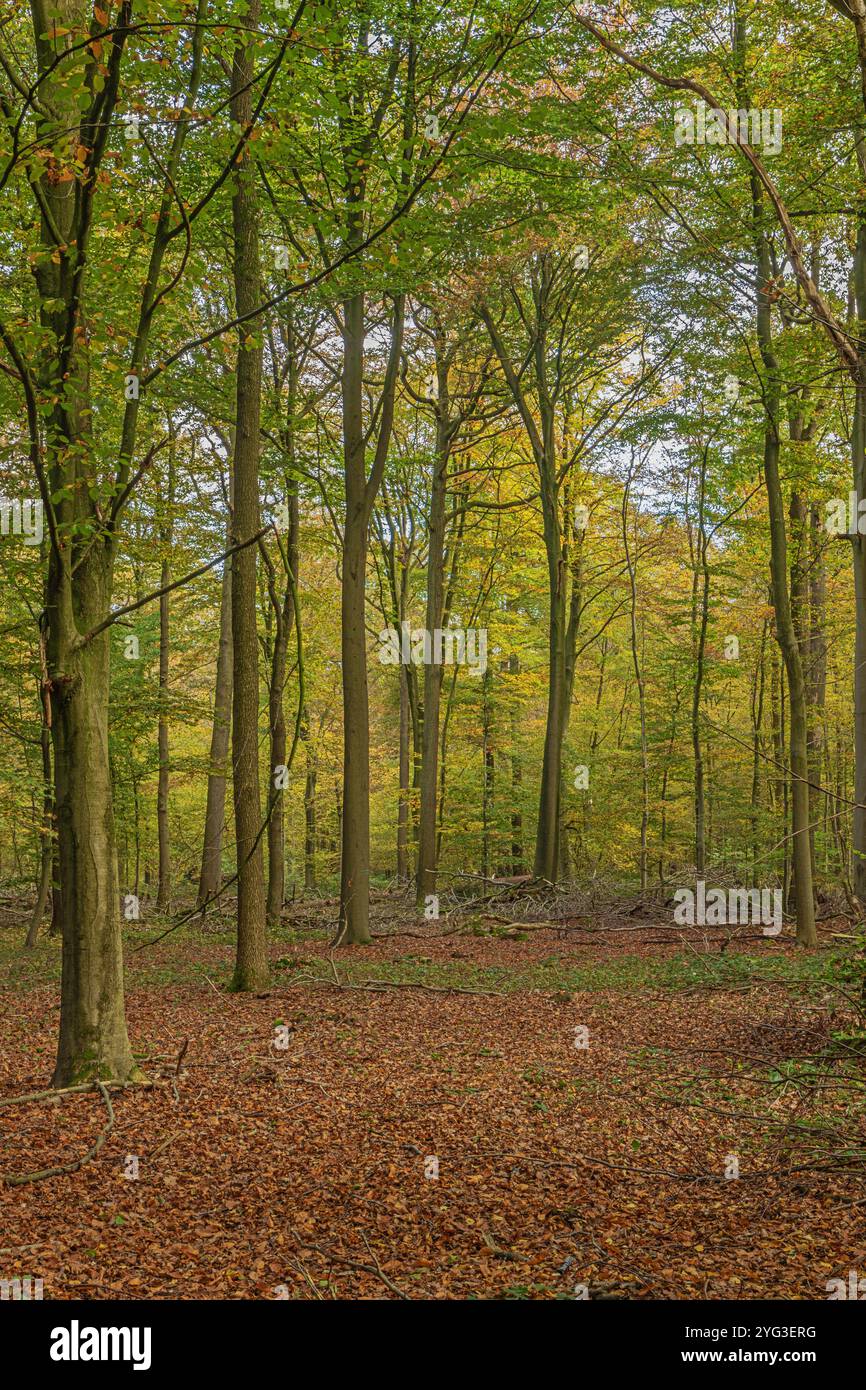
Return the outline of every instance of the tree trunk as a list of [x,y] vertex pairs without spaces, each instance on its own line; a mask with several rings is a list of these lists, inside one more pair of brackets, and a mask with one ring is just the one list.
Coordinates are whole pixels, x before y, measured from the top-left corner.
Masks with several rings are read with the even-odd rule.
[[[341,884],[339,939],[348,944],[368,944],[371,939],[369,927],[369,715],[365,619],[367,536],[367,518],[362,496],[353,487],[351,496],[347,493],[347,511],[342,552],[341,642],[344,730]],[[350,375],[347,361],[344,377]],[[363,447],[360,464],[363,470]]]
[[[431,661],[424,668],[424,683],[419,823],[416,889],[417,905],[422,909],[427,896],[436,893],[438,775],[441,695],[444,671],[441,664]],[[437,442],[432,471],[428,531],[426,626],[431,636],[444,622],[444,585],[446,500],[449,442],[447,423],[447,376],[440,370],[437,415]]]
[[[170,773],[169,768],[169,731],[166,705],[169,679],[170,651],[170,595],[164,592],[160,597],[159,694],[158,747],[159,764],[157,802],[158,848],[158,887],[156,907],[158,911],[168,911],[171,892],[171,863],[168,806]],[[161,566],[160,589],[166,588],[171,580],[171,568],[169,558],[172,542],[175,471],[174,462],[174,442],[172,438],[170,449],[167,495],[167,515],[162,530],[163,557]]]
[[[825,859],[827,850],[826,824],[829,798],[821,793],[825,736],[825,711],[827,664],[826,613],[826,569],[824,555],[825,534],[819,505],[812,503],[809,522],[810,546],[809,607],[810,615],[807,668],[807,684],[809,719],[808,738],[808,755],[810,774],[810,817],[814,842],[816,826],[823,820],[825,828],[824,841]],[[813,850],[813,871],[815,863],[815,855]]]
[[[856,535],[851,536],[855,601],[854,706],[854,807],[852,833],[852,880],[854,892],[862,905],[866,906],[866,537],[860,534],[855,522]],[[852,341],[858,345],[854,416],[851,437],[852,481],[856,497],[861,501],[866,495],[866,349],[862,344],[863,326],[866,322],[866,219],[861,198],[853,268],[856,322],[852,327]],[[866,81],[866,46],[863,42],[863,18],[859,8],[855,10],[861,71]],[[866,178],[866,141],[858,130],[856,146],[861,182]]]
[[[91,436],[91,407],[84,293],[75,271],[83,229],[81,185],[51,179],[46,160],[38,177],[42,202],[41,241],[47,253],[34,268],[47,349],[36,365],[35,386],[42,401],[53,403],[41,422],[32,398],[27,401],[30,444],[52,534],[43,618],[54,765],[62,945],[60,1025],[53,1085],[60,1087],[96,1078],[126,1081],[141,1077],[132,1055],[125,1020],[122,947],[108,737],[110,627],[89,635],[108,618],[111,600],[115,541],[113,528],[98,525],[90,483],[96,481]],[[52,39],[48,4],[33,0],[31,6],[40,95],[37,123],[39,145],[64,160],[80,129],[79,84],[83,61],[80,54],[63,54],[91,24],[91,7],[82,0],[58,0],[51,10],[63,26]],[[103,120],[109,121],[117,95],[121,41],[115,66],[106,83]],[[82,138],[98,141],[88,129]]]
[[630,647],[638,694],[640,729],[642,812],[641,819],[639,869],[641,893],[646,892],[648,884],[648,849],[647,840],[649,812],[648,759],[645,692],[641,658],[638,641],[637,612],[636,562],[632,557],[628,541],[628,504],[631,473],[624,491],[622,513],[623,540],[629,580],[630,598]]
[[68,580],[52,557],[48,580],[49,664],[61,894],[62,965],[60,1033],[53,1085],[60,1088],[95,1078],[129,1081],[141,1077],[132,1055],[125,1022],[122,943],[108,740],[109,675],[109,628],[80,646],[76,634],[86,633],[106,617],[111,583],[111,557],[97,543]]
[[[367,477],[364,419],[364,384],[365,294],[356,293],[343,303],[342,343],[343,347],[342,412],[345,495],[345,515],[342,540],[341,639],[344,737],[341,878],[339,923],[336,942],[347,944],[370,944],[369,917],[370,827],[369,796],[369,719],[365,611],[369,520],[385,467],[392,427],[399,358],[403,338],[404,298],[395,299],[388,364],[380,400],[379,420],[373,468]],[[361,209],[363,182],[353,169],[354,190],[349,211],[349,245],[359,245],[362,234]]]
[[805,947],[817,944],[814,907],[809,827],[809,805],[806,691],[799,644],[792,616],[788,586],[787,542],[784,505],[779,474],[779,422],[780,380],[772,343],[771,305],[768,296],[768,283],[771,271],[766,236],[760,229],[760,194],[755,190],[757,338],[766,374],[766,421],[763,467],[766,485],[771,547],[771,577],[776,633],[788,676],[792,835],[792,857],[797,913],[797,942]]
[[[269,690],[270,763],[272,778],[276,768],[285,766],[287,755],[287,729],[284,706],[288,647],[294,623],[294,607],[293,590],[298,578],[299,510],[296,480],[290,477],[287,481],[289,521],[286,554],[290,571],[282,602],[278,599],[273,575],[268,578],[275,623]],[[270,795],[276,797],[268,823],[268,859],[267,922],[272,925],[280,923],[285,895],[285,820],[283,795],[272,787]]]
[[491,673],[489,665],[482,678],[482,755],[483,759],[482,780],[482,852],[481,871],[483,876],[488,879],[493,861],[492,850],[492,831],[491,826],[495,784],[495,758],[492,736],[492,715],[490,697]]
[[40,745],[43,789],[42,810],[42,822],[40,828],[40,871],[36,899],[24,947],[30,949],[35,947],[52,883],[55,852],[53,772],[51,758],[50,703],[48,698],[47,669],[44,633],[40,633],[42,720],[40,732]]
[[[233,686],[232,757],[238,879],[237,908],[237,951],[233,987],[237,991],[262,991],[269,978],[266,932],[264,875],[261,839],[262,814],[258,754],[259,681],[257,627],[257,546],[248,543],[232,557]],[[234,474],[233,544],[249,542],[260,528],[258,467],[259,463],[262,355],[257,326],[241,328],[237,364],[236,431]],[[253,312],[261,302],[258,214],[252,161],[247,147],[236,170],[232,209],[233,220],[235,305],[238,318]],[[231,115],[241,130],[248,126],[252,112],[253,46],[240,43],[235,50],[232,72]],[[258,25],[259,0],[252,0],[245,23],[252,29]]]
[[707,558],[707,539],[704,513],[707,457],[706,449],[701,458],[699,481],[699,501],[697,543],[693,553],[694,567],[692,590],[692,639],[695,663],[691,713],[691,730],[694,770],[695,857],[696,877],[701,879],[706,871],[706,837],[705,770],[700,722],[707,633],[709,618],[710,573]]
[[[523,775],[520,748],[520,734],[516,694],[512,689],[509,714],[510,722],[512,808],[511,817],[511,872],[515,877],[525,874],[523,832],[523,822],[521,806]],[[509,674],[517,677],[520,671],[519,655],[511,653],[509,657]]]
[[751,793],[750,798],[750,820],[752,844],[752,869],[753,875],[757,874],[759,859],[758,819],[759,813],[760,795],[761,745],[764,713],[767,624],[766,618],[762,626],[760,650],[753,683],[751,707],[753,732]]
[[[232,561],[230,557],[224,563],[221,591],[219,645],[217,661],[202,858],[197,901],[199,906],[218,894],[222,880],[221,856],[225,811],[227,764],[230,738],[233,678],[232,605]],[[227,543],[231,545],[231,527]]]
[[398,752],[399,782],[397,831],[397,879],[401,884],[406,882],[409,876],[408,861],[408,842],[410,787],[410,760],[409,737],[410,731],[408,670],[402,661],[398,669],[400,710],[399,715],[399,748]]
[[[562,755],[566,708],[566,567],[562,544],[552,411],[542,397],[542,449],[536,454],[543,514],[543,527],[548,570],[549,612],[548,635],[549,673],[548,694],[534,865],[534,875],[555,884],[558,876]],[[542,360],[543,342],[536,354],[539,364]]]
[[302,738],[305,746],[306,774],[304,797],[305,828],[304,875],[304,894],[315,894],[317,887],[316,874],[317,826],[316,790],[317,775],[316,758],[311,742],[307,712],[305,707],[302,718]]

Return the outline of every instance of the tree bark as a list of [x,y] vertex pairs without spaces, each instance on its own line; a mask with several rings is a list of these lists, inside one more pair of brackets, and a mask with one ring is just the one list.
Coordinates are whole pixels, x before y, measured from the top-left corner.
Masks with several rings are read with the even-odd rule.
[[[431,661],[424,669],[424,680],[417,874],[416,879],[416,898],[418,909],[424,908],[425,898],[436,893],[437,837],[437,817],[441,695],[444,670],[441,664]],[[436,407],[436,444],[432,469],[428,531],[426,626],[430,637],[444,623],[445,585],[445,543],[447,479],[451,433],[448,422],[448,372],[442,361],[441,353],[437,353],[438,400]]]
[[[158,850],[158,887],[156,907],[158,911],[168,911],[171,893],[171,858],[168,807],[170,778],[169,759],[169,730],[166,704],[168,691],[170,658],[170,595],[162,592],[160,601],[158,756],[159,763],[157,802]],[[161,530],[163,557],[161,565],[160,588],[165,589],[171,581],[171,567],[169,558],[173,535],[173,515],[175,480],[174,439],[170,445],[167,493],[167,514]]]
[[307,711],[305,707],[302,716],[301,735],[305,750],[306,770],[304,800],[305,825],[304,876],[304,895],[316,893],[317,888],[317,868],[316,864],[317,844],[317,816],[316,793],[317,774],[316,755],[312,746]]
[[695,665],[692,694],[691,722],[694,774],[695,854],[696,875],[699,879],[706,873],[706,846],[705,767],[700,723],[707,634],[709,618],[710,572],[707,558],[707,538],[705,520],[705,498],[707,455],[706,448],[702,453],[699,476],[698,523],[696,543],[693,547],[692,623],[692,639]]
[[[233,700],[232,721],[232,760],[238,882],[237,905],[237,949],[233,988],[239,991],[262,991],[269,979],[266,932],[265,895],[261,838],[262,815],[258,751],[259,682],[257,626],[257,546],[248,543],[232,557]],[[235,427],[233,545],[249,542],[260,528],[259,470],[262,361],[259,325],[239,328]],[[232,206],[236,314],[240,318],[258,308],[261,298],[258,212],[252,159],[246,147],[235,170]],[[233,119],[242,131],[248,127],[252,114],[253,45],[240,41],[235,50],[231,78]],[[259,0],[252,0],[245,23],[252,29],[258,25]]]
[[[290,571],[282,601],[277,597],[273,575],[269,581],[275,628],[269,689],[270,766],[273,774],[275,769],[286,765],[287,751],[287,727],[284,706],[288,647],[294,623],[293,587],[298,582],[299,509],[296,479],[290,476],[286,479],[289,519],[286,553]],[[280,922],[285,895],[285,820],[283,795],[277,792],[268,823],[268,861],[267,922],[273,926]],[[290,444],[289,457],[291,466],[293,450]]]
[[112,579],[112,557],[106,546],[96,544],[72,576],[52,556],[48,586],[49,645],[48,651],[60,871],[62,940],[61,1023],[53,1085],[60,1088],[95,1078],[127,1081],[141,1076],[132,1055],[125,1022],[122,943],[108,740],[109,675],[109,628],[82,646],[78,635],[95,627],[107,615]]
[[56,848],[55,840],[53,773],[51,755],[50,705],[48,698],[47,670],[44,632],[40,632],[41,710],[40,747],[43,789],[42,808],[42,822],[40,828],[40,870],[36,899],[24,947],[30,949],[35,947],[52,883],[52,878]]
[[[90,204],[76,181],[54,182],[45,170],[40,177],[42,245],[48,253],[33,267],[40,298],[40,319],[48,345],[31,378],[29,365],[22,363],[22,382],[33,391],[27,398],[30,445],[51,531],[44,623],[47,676],[43,688],[50,700],[59,865],[62,954],[60,1027],[53,1085],[60,1087],[91,1079],[133,1080],[141,1075],[132,1056],[125,1020],[122,946],[108,738],[109,676],[109,627],[88,636],[109,614],[116,542],[112,528],[95,524],[94,506],[87,483],[94,479],[87,341],[80,325],[85,316],[84,285],[80,270],[87,230],[81,221]],[[60,57],[92,20],[86,0],[30,0],[40,97],[37,125],[39,144],[64,160],[70,133],[87,145],[96,167],[104,148],[104,136],[83,127],[75,80],[83,60],[79,54]],[[104,119],[108,121],[116,100],[123,44],[114,50],[104,93]],[[37,394],[52,406],[39,426]],[[60,36],[50,39],[51,15],[60,20]],[[119,19],[129,20],[127,5]]]
[[798,943],[807,947],[817,944],[812,879],[809,806],[806,690],[799,643],[793,620],[788,585],[787,542],[784,505],[779,474],[779,413],[781,386],[779,371],[773,349],[771,307],[768,292],[771,269],[766,235],[761,226],[760,192],[752,179],[756,236],[756,322],[758,343],[766,375],[765,396],[766,420],[763,466],[767,495],[771,550],[771,577],[776,632],[788,679],[789,701],[789,746],[791,785],[792,839],[791,853],[796,897]]
[[[232,556],[224,562],[221,591],[219,643],[217,660],[202,857],[197,900],[199,906],[218,894],[222,880],[222,842],[225,814],[227,767],[231,731],[233,679],[232,604]],[[226,548],[232,544],[230,523]]]

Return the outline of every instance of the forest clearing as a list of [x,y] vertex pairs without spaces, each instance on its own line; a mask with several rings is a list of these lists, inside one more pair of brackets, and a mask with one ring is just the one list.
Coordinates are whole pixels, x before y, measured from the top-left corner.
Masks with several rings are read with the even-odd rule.
[[664,1366],[692,1359],[689,1340],[727,1340],[722,1359],[829,1363],[843,1349],[831,1305],[866,1293],[866,1],[472,0],[0,0],[0,1319],[19,1309],[47,1334],[36,1365],[98,1360],[163,1373],[178,1328],[189,1373],[221,1370],[219,1343],[254,1341],[263,1303],[579,1302],[625,1305]]

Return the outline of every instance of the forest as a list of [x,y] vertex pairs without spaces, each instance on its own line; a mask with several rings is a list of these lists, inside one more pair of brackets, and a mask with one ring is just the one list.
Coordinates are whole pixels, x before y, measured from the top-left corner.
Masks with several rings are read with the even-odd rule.
[[0,30],[0,1293],[2,1301],[829,1301],[866,1297],[866,13],[865,0],[463,0],[2,0]]

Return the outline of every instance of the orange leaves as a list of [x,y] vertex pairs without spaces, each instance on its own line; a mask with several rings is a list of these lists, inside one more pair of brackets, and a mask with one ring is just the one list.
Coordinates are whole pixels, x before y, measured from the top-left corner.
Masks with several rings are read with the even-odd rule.
[[[180,1102],[163,1086],[114,1098],[118,1127],[101,1154],[79,1174],[0,1196],[4,1246],[19,1249],[22,1273],[36,1257],[48,1297],[276,1298],[279,1285],[293,1298],[571,1298],[579,1285],[593,1298],[824,1297],[824,1280],[849,1266],[860,1212],[830,1199],[850,1199],[851,1173],[822,1173],[819,1185],[792,1198],[784,1182],[745,1175],[779,1165],[771,1149],[778,1126],[750,1125],[743,1143],[725,1112],[751,1113],[765,1093],[731,1071],[731,1059],[774,1045],[796,1004],[757,984],[748,994],[670,990],[637,997],[624,985],[554,992],[528,983],[555,951],[561,972],[633,963],[670,963],[669,946],[652,945],[657,926],[629,932],[597,915],[591,932],[536,931],[531,940],[461,937],[467,976],[495,968],[513,986],[498,997],[292,985],[279,1000],[232,995],[231,1010],[197,972],[226,976],[231,946],[201,935],[171,949],[172,984],[154,983],[149,963],[133,956],[129,968],[140,1051],[166,1062]],[[45,986],[16,995],[14,1008],[0,1014],[0,1090],[8,1096],[34,1088],[53,1051],[51,989]],[[81,1096],[59,1108],[21,1107],[14,1138],[36,1167],[77,1146],[93,1126],[93,1101]],[[376,978],[407,968],[397,936],[367,947]],[[722,1170],[733,1142],[741,1144],[743,1182],[695,1182],[675,1175]],[[454,968],[454,938],[431,932],[422,946],[431,968]],[[269,1050],[276,1016],[291,1021],[297,1040],[283,1062]],[[280,945],[301,972],[313,968],[322,946],[309,934],[304,944]],[[579,1058],[571,1043],[576,1019],[590,1025],[591,1045]],[[123,1177],[123,1157],[139,1155],[140,1180]],[[179,1078],[173,1064],[184,1038],[193,1038]],[[425,1157],[438,1154],[438,1178],[425,1179]],[[26,1028],[32,1053],[20,1049],[20,1028]]]

